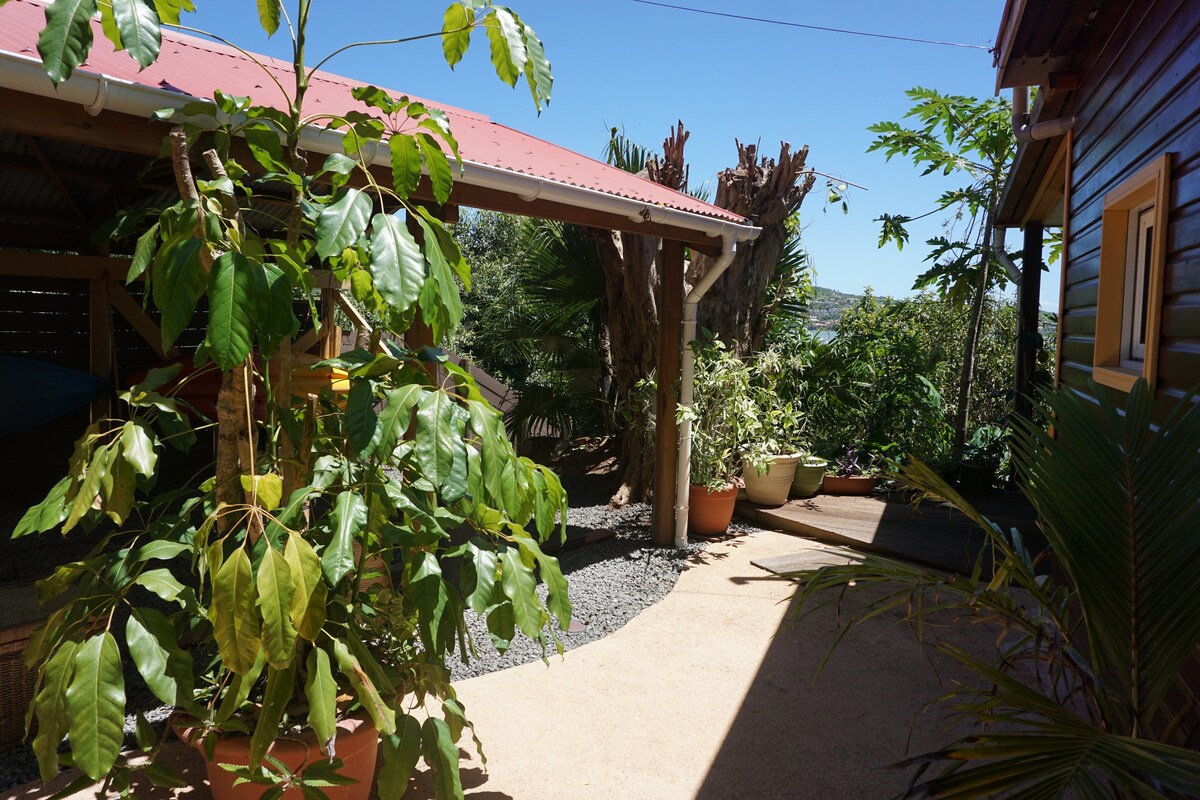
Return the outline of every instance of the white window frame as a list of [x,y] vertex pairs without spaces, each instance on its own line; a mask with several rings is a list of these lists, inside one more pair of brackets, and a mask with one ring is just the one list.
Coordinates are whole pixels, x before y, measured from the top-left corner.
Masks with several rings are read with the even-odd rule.
[[1128,251],[1125,270],[1126,285],[1125,285],[1122,321],[1122,366],[1130,369],[1141,370],[1145,360],[1145,345],[1147,334],[1148,301],[1146,295],[1149,289],[1148,275],[1152,258],[1153,232],[1156,227],[1157,216],[1155,202],[1150,202],[1130,210],[1128,229]]

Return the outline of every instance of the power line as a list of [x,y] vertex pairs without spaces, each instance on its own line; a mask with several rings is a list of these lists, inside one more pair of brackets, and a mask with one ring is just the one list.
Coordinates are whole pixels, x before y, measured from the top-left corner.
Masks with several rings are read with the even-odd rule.
[[909,37],[803,24],[794,22],[727,13],[649,0],[632,0],[636,3],[694,13],[803,29],[866,37],[953,47],[984,50],[992,49],[987,46]]

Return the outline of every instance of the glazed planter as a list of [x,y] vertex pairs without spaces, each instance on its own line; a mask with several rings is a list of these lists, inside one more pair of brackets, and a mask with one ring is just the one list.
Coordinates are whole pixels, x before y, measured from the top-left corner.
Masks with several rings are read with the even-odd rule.
[[871,495],[874,491],[877,482],[875,477],[862,475],[843,477],[845,476],[825,475],[823,482],[823,492],[832,495]]
[[[337,726],[336,755],[345,764],[338,774],[357,780],[354,784],[322,788],[330,800],[368,800],[372,793],[378,749],[378,732],[371,718],[354,716],[340,721]],[[218,739],[212,760],[206,762],[207,775],[213,800],[259,800],[267,787],[248,782],[235,786],[236,776],[218,765],[222,763],[243,765],[248,763],[250,736],[235,735]],[[292,770],[326,757],[311,728],[294,735],[276,739],[269,747],[268,754],[280,760]],[[283,800],[304,800],[301,789],[293,788],[282,793]],[[179,732],[183,740],[202,750],[201,741],[191,741],[188,729]]]
[[760,474],[748,460],[743,460],[742,476],[746,484],[747,499],[756,504],[768,506],[780,506],[786,502],[795,474],[797,466],[803,458],[800,453],[773,456],[770,467],[765,473]]
[[800,497],[810,497],[821,491],[822,486],[828,462],[823,460],[804,460],[797,464],[796,471],[791,486],[791,494]]
[[688,532],[705,537],[724,533],[728,528],[732,518],[739,488],[736,484],[731,484],[722,490],[711,492],[705,486],[692,484],[689,489]]

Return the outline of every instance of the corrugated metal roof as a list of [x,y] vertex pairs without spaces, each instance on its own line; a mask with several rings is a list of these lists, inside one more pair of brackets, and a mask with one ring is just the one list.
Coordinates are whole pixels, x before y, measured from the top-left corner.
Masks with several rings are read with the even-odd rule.
[[[735,214],[491,120],[473,112],[409,95],[413,99],[441,109],[447,114],[464,160],[646,203],[740,223],[745,219]],[[262,104],[283,104],[278,89],[253,61],[230,47],[164,29],[160,58],[142,72],[127,54],[114,52],[111,43],[103,36],[98,19],[92,22],[94,43],[88,60],[80,69],[145,86],[171,90],[199,98],[211,98],[215,90],[251,98]],[[32,0],[13,0],[0,9],[0,50],[37,58],[36,41],[44,22],[43,7]],[[306,113],[370,110],[352,98],[351,90],[362,83],[324,71],[314,74],[305,101]],[[255,54],[287,88],[292,84],[290,63]],[[405,92],[380,86],[397,97]]]

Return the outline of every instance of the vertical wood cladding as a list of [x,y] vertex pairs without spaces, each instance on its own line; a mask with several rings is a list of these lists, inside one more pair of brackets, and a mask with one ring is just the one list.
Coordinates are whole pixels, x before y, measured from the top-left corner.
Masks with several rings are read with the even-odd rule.
[[1072,105],[1077,121],[1073,136],[1064,310],[1059,356],[1062,383],[1086,391],[1093,364],[1103,196],[1164,152],[1172,153],[1170,201],[1157,383],[1160,408],[1164,408],[1200,382],[1200,8],[1194,0],[1155,0],[1134,5],[1084,65],[1083,81]]

